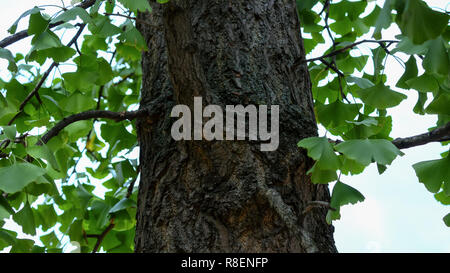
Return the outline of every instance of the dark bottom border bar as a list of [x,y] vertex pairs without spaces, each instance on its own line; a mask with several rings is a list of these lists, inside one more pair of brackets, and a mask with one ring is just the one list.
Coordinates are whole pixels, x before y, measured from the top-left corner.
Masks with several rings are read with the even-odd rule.
[[84,270],[81,272],[93,272],[93,270],[102,270],[99,272],[123,272],[127,273],[130,271],[143,273],[152,272],[278,272],[299,272],[312,273],[331,272],[340,269],[350,272],[361,272],[369,269],[384,272],[388,270],[399,270],[404,273],[407,268],[417,268],[424,265],[429,271],[435,266],[446,266],[450,258],[450,254],[224,254],[219,254],[0,254],[0,262],[8,263],[22,269],[28,266],[33,270],[41,268],[45,270],[53,268],[59,271],[72,270]]

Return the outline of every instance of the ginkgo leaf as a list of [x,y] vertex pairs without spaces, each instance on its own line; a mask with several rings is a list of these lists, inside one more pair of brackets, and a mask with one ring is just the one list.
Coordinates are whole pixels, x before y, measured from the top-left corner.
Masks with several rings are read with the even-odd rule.
[[395,158],[399,155],[404,155],[401,151],[389,141],[384,139],[366,139],[362,140],[349,140],[341,143],[335,146],[336,150],[342,153],[347,157],[354,160],[363,165],[366,166],[373,162],[376,162],[382,165],[390,165]]
[[360,97],[362,101],[371,106],[380,109],[384,109],[396,106],[403,100],[407,98],[407,96],[401,93],[392,90],[383,84],[380,83],[375,86],[365,89],[358,90],[356,93]]
[[40,12],[37,12],[30,15],[29,25],[27,31],[29,35],[39,34],[43,32],[47,27],[49,23],[49,20],[45,19],[41,14]]
[[37,178],[45,173],[45,170],[29,163],[18,163],[13,165],[5,167],[0,168],[0,189],[5,192],[10,193],[14,193],[20,191],[30,183],[36,180]]
[[109,213],[114,213],[131,207],[135,207],[136,206],[136,202],[128,198],[124,198],[115,204],[109,211]]
[[9,126],[2,126],[2,133],[4,133],[8,139],[13,140],[15,140],[17,131],[15,125],[11,125]]
[[22,226],[22,231],[27,234],[34,235],[36,235],[36,228],[34,214],[28,202],[25,202],[25,203],[22,209],[13,215],[13,220],[18,224]]
[[13,55],[12,54],[9,50],[2,48],[0,48],[0,58],[5,59],[9,62],[8,69],[9,70],[13,72],[16,72],[18,68]]
[[321,104],[316,104],[316,109],[319,122],[323,124],[326,128],[335,128],[344,125],[348,125],[347,121],[353,121],[356,116],[357,116],[362,105],[360,104],[347,104],[343,103],[339,100],[337,100],[330,104],[325,105]]
[[52,19],[50,23],[64,22],[68,22],[69,21],[74,20],[78,17],[83,20],[84,23],[88,23],[91,22],[91,18],[89,14],[86,11],[86,10],[80,7],[75,7],[65,11],[61,14],[53,19]]
[[351,83],[355,83],[359,88],[364,89],[369,88],[374,86],[375,84],[368,79],[364,78],[355,77],[351,76],[347,76],[349,77],[346,77],[347,82]]
[[437,39],[430,41],[429,49],[423,61],[423,66],[428,73],[439,74],[444,76],[448,76],[449,72],[450,63],[448,50],[444,45],[449,41],[445,42],[442,37],[437,38]]
[[332,147],[327,138],[323,137],[309,137],[311,138],[306,138],[302,140],[298,143],[298,146],[307,149],[308,156],[317,161],[316,164],[317,167],[323,170],[335,170],[339,168],[340,162]]
[[396,85],[397,87],[405,89],[409,89],[410,87],[406,83],[407,80],[417,77],[418,73],[418,71],[416,61],[414,56],[412,54],[408,60],[405,65],[405,71],[401,78],[398,81]]
[[427,107],[425,110],[426,113],[435,114],[437,114],[450,115],[450,92],[443,91],[443,92],[436,97],[434,99]]
[[428,74],[422,74],[421,76],[412,78],[408,80],[405,81],[406,85],[407,85],[411,88],[416,90],[420,92],[435,92],[439,90],[439,85],[436,79],[432,76]]
[[33,8],[28,10],[23,13],[13,24],[8,30],[9,33],[14,34],[16,32],[18,24],[20,21],[20,20],[29,15],[32,14],[39,12],[44,9],[42,8],[35,7]]
[[321,137],[312,137],[301,140],[298,144],[298,146],[307,149],[308,156],[317,161],[313,166],[306,174],[311,174],[311,179],[313,183],[327,183],[336,180],[337,178],[336,170],[340,167],[340,162],[332,147],[327,138]]
[[146,0],[119,0],[119,2],[123,4],[126,8],[136,13],[138,11],[142,12],[151,11],[151,8],[148,1]]
[[375,27],[374,36],[375,38],[380,39],[381,37],[381,31],[382,29],[386,29],[390,26],[392,22],[391,15],[391,0],[386,0],[384,3],[383,7],[381,10],[375,23]]
[[61,101],[61,107],[66,111],[73,113],[77,113],[91,109],[95,107],[96,106],[96,102],[91,98],[79,92],[75,92],[66,98]]
[[445,158],[434,160],[420,162],[413,165],[413,167],[420,182],[424,184],[428,191],[433,193],[437,193],[440,189],[443,183],[447,184],[447,188],[450,188],[450,156],[447,155]]
[[330,205],[334,210],[329,210],[326,217],[327,221],[330,225],[332,220],[340,219],[340,207],[349,204],[356,204],[357,202],[361,202],[365,200],[365,198],[359,191],[348,185],[338,181],[335,185],[333,189],[331,198]]
[[398,18],[398,24],[403,34],[407,36],[416,44],[421,44],[426,41],[434,39],[442,33],[447,26],[449,18],[447,14],[433,10],[427,6],[425,2],[418,0],[408,0],[405,4],[405,8]]
[[307,175],[311,175],[311,181],[316,184],[326,184],[333,181],[336,181],[338,178],[336,171],[337,170],[331,170],[329,169],[323,170],[318,167],[317,166],[317,161],[309,171],[308,169]]
[[46,144],[44,144],[39,146],[35,145],[28,147],[27,148],[27,153],[34,157],[35,158],[41,158],[46,160],[55,170],[59,170],[59,167],[53,152],[52,152]]
[[444,222],[447,227],[450,227],[450,213],[447,214],[447,215],[443,217],[443,220]]

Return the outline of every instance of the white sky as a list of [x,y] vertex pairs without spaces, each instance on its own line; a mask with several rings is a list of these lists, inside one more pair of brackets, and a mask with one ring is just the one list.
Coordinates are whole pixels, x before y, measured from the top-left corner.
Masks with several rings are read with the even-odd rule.
[[[439,144],[435,143],[404,150],[405,156],[397,158],[384,174],[379,175],[374,164],[366,169],[363,174],[349,177],[341,177],[342,181],[358,189],[366,198],[365,202],[341,208],[341,220],[334,222],[336,244],[340,252],[450,252],[450,228],[445,227],[442,219],[450,210],[435,200],[432,194],[427,191],[423,185],[419,183],[411,165],[417,162],[439,158],[439,153],[446,151]],[[430,116],[421,116],[413,113],[412,109],[416,102],[417,96],[415,91],[396,90],[408,95],[408,99],[404,101],[397,107],[388,111],[393,117],[393,124],[392,137],[404,137],[422,133],[435,124],[436,117]],[[0,40],[9,35],[6,31],[16,19],[25,11],[35,5],[55,4],[60,6],[61,0],[0,0]],[[403,73],[403,69],[393,58],[389,58],[385,69],[388,76],[388,84],[395,90],[394,85]],[[14,52],[25,52],[24,48],[28,48],[30,40],[26,39],[7,48]],[[426,0],[429,6],[444,9],[450,2],[446,0]],[[383,39],[392,38],[399,33],[398,29],[392,28],[383,32]],[[0,76],[4,78],[7,62],[0,59]],[[27,18],[19,24],[18,31],[26,28],[28,23]],[[368,46],[359,46],[360,51],[366,54]],[[322,55],[316,50],[309,57]],[[382,6],[383,1],[375,1]],[[355,49],[352,53],[359,54]],[[50,9],[48,13],[53,14]]]

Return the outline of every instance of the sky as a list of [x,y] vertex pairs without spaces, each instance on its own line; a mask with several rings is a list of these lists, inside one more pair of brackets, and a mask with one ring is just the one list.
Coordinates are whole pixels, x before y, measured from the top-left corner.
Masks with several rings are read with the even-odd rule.
[[[404,156],[395,160],[382,175],[378,174],[376,166],[372,164],[361,175],[340,177],[343,182],[359,190],[366,198],[364,202],[353,205],[341,207],[341,219],[333,222],[335,229],[334,236],[337,248],[341,252],[450,252],[450,229],[444,225],[442,218],[450,211],[449,207],[438,203],[418,180],[411,164],[426,160],[439,159],[439,154],[447,150],[437,143],[433,143],[404,150]],[[392,88],[409,96],[398,107],[388,110],[388,114],[393,116],[393,126],[391,137],[405,137],[423,133],[430,127],[435,125],[436,120],[435,116],[420,116],[411,111],[417,100],[416,92],[397,89],[394,86],[403,73],[403,68],[392,57],[387,60],[385,71],[388,76],[387,84]],[[61,4],[61,0],[15,0],[13,5],[10,0],[0,0],[0,40],[8,36],[7,30],[22,13],[35,5]],[[23,52],[29,47],[29,37],[7,48],[14,53]],[[444,9],[450,4],[448,0],[427,0],[429,7]],[[383,31],[383,39],[391,39],[400,32],[396,27]],[[352,50],[351,55],[368,54],[369,45],[360,45],[357,50]],[[7,62],[0,60],[0,77],[4,78]],[[26,28],[28,23],[26,18],[19,24],[18,31]],[[319,47],[307,57],[321,56]],[[383,6],[384,0],[377,0],[376,4]],[[21,229],[10,224],[13,229]],[[324,131],[320,129],[320,134],[323,135]],[[23,234],[19,237],[30,237]],[[53,13],[50,7],[48,13]],[[399,55],[405,61],[405,56]],[[64,0],[65,4],[71,2]]]

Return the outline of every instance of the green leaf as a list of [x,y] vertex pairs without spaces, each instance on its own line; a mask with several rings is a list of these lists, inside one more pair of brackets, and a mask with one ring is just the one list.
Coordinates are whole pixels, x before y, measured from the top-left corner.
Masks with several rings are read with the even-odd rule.
[[14,214],[14,210],[13,209],[5,198],[1,193],[0,196],[0,210],[3,211],[3,216],[5,216],[0,218],[6,218],[10,216],[8,215],[12,215]]
[[94,71],[87,71],[82,69],[78,71],[65,73],[62,76],[64,79],[67,90],[72,92],[77,90],[82,91],[89,91],[92,89],[99,77],[99,76],[98,72]]
[[373,87],[356,91],[357,95],[367,104],[373,107],[380,109],[384,109],[396,106],[403,100],[407,98],[407,96],[401,93],[392,90],[384,85],[385,84],[380,83]]
[[409,85],[406,84],[406,81],[417,77],[418,75],[418,71],[416,61],[414,56],[412,54],[406,63],[405,71],[401,78],[398,81],[396,85],[396,87],[402,88],[405,89],[409,89]]
[[94,123],[90,120],[82,120],[84,121],[79,121],[71,124],[64,129],[68,134],[69,136],[69,141],[73,142],[74,141],[78,140],[80,138],[85,137],[92,128]]
[[448,76],[450,64],[448,51],[445,46],[449,41],[445,42],[442,37],[437,38],[437,39],[430,41],[429,49],[423,61],[423,66],[428,73],[435,74],[439,74],[444,76]]
[[139,31],[133,26],[126,31],[121,34],[118,38],[124,45],[135,47],[138,51],[143,51],[147,50],[147,45],[144,38],[143,37]]
[[78,16],[84,23],[88,23],[91,22],[91,18],[89,14],[88,14],[86,10],[80,7],[74,7],[74,8],[67,10],[58,16],[51,20],[51,23],[63,22],[67,22],[73,20],[75,20]]
[[386,0],[382,9],[381,10],[375,23],[375,30],[373,36],[377,39],[381,39],[381,31],[382,29],[386,29],[390,26],[392,21],[391,18],[391,0]]
[[33,157],[39,159],[44,159],[51,165],[53,169],[58,170],[59,170],[59,167],[53,152],[50,149],[46,144],[44,144],[39,146],[35,145],[26,148],[28,154],[29,154]]
[[29,239],[16,239],[16,240],[10,251],[10,253],[29,253],[31,252],[34,245],[34,241]]
[[20,163],[9,166],[0,168],[0,189],[8,193],[14,193],[20,191],[30,183],[36,180],[37,178],[45,173],[45,170],[29,163]]
[[0,249],[2,249],[8,246],[14,245],[16,241],[16,234],[14,234],[14,232],[8,230],[2,229],[0,229]]
[[433,76],[426,74],[421,75],[421,76],[413,78],[410,79],[405,82],[409,87],[416,90],[420,92],[435,92],[439,90],[439,85],[436,79]]
[[336,171],[337,170],[321,170],[321,169],[317,167],[317,161],[313,166],[307,173],[307,175],[311,175],[311,181],[316,184],[326,184],[333,181],[336,181],[338,178]]
[[345,125],[349,124],[345,121],[353,121],[356,116],[357,116],[362,105],[360,104],[345,104],[338,100],[335,101],[335,102],[327,105],[317,104],[316,109],[318,117],[319,122],[321,122],[325,127],[330,128],[334,128]]
[[124,198],[114,205],[109,211],[109,213],[113,213],[132,207],[136,207],[136,202],[128,198]]
[[433,101],[429,104],[425,110],[426,113],[435,114],[439,114],[450,115],[450,92],[443,92],[436,97],[435,97]]
[[435,194],[435,199],[444,205],[450,205],[450,190],[447,195],[444,191],[440,191],[440,192]]
[[29,36],[30,35],[39,34],[43,32],[47,29],[49,22],[49,21],[44,18],[39,11],[35,13],[31,14],[30,17],[28,29],[27,31]]
[[440,189],[443,183],[450,187],[450,156],[447,155],[445,158],[434,160],[420,162],[413,165],[413,167],[420,182],[424,184],[428,191],[433,193],[437,193]]
[[24,205],[24,206],[20,211],[13,215],[13,220],[18,224],[22,226],[22,229],[24,233],[32,235],[36,235],[36,228],[34,215],[29,203],[28,204],[28,200]]
[[35,215],[35,219],[36,227],[40,227],[45,231],[55,226],[57,222],[57,215],[52,204],[48,205],[42,204],[40,204],[34,214]]
[[82,94],[83,93],[77,92],[75,92],[60,102],[61,106],[65,111],[73,113],[77,113],[81,112],[95,108],[96,104],[96,103],[92,98]]
[[407,36],[416,44],[421,44],[428,40],[431,40],[436,38],[444,31],[448,24],[449,16],[443,13],[430,9],[426,4],[426,3],[420,0],[406,0],[405,7],[402,13],[398,17],[398,24],[403,34]]
[[135,48],[137,47],[127,45],[122,43],[118,43],[114,46],[116,46],[117,54],[127,60],[134,61],[139,61],[141,58],[141,51]]
[[41,242],[47,247],[52,248],[58,247],[60,243],[60,242],[58,238],[54,232],[52,232],[48,234],[40,237]]
[[39,12],[44,9],[36,7],[35,7],[31,9],[24,12],[13,24],[8,30],[9,33],[14,34],[16,32],[18,24],[20,21],[20,20],[29,15],[32,14]]
[[128,132],[123,125],[123,123],[116,123],[114,124],[110,123],[106,123],[101,125],[101,136],[104,140],[110,144],[110,151],[113,155],[125,149],[129,149],[132,146],[136,144],[136,136]]
[[[148,1],[146,0],[117,0],[124,5],[124,7],[136,13],[139,11],[142,12],[147,12],[145,11],[151,12],[151,8]],[[166,2],[168,1],[163,1],[163,3]]]
[[450,227],[450,213],[448,214],[445,216],[444,216],[443,220],[447,227]]
[[13,72],[17,72],[18,68],[16,64],[16,62],[13,55],[12,54],[9,50],[2,48],[0,48],[0,58],[5,59],[9,62],[8,69],[9,70]]
[[364,89],[366,89],[375,86],[375,84],[369,80],[365,78],[354,77],[352,76],[347,76],[346,79],[348,83],[355,83],[359,88]]
[[[297,8],[299,12],[306,10],[306,11],[311,9],[318,1],[319,0],[298,0],[296,1],[297,5]],[[164,1],[167,2],[169,1]]]
[[347,157],[356,161],[361,164],[365,166],[369,165],[372,162],[376,162],[382,165],[390,165],[395,158],[399,155],[404,155],[401,151],[389,141],[384,139],[367,139],[363,140],[349,140],[341,143],[335,146],[335,149],[339,152],[343,153]]
[[9,140],[15,140],[17,131],[15,125],[10,125],[12,126],[2,126],[2,131],[6,136]]
[[348,175],[350,174],[354,175],[362,173],[364,171],[365,167],[366,166],[362,165],[356,161],[348,158],[342,155],[339,155],[339,158],[341,162],[340,172],[341,170],[342,174]]
[[425,104],[428,98],[426,93],[420,92],[418,92],[418,98],[417,102],[414,107],[413,110],[414,112],[418,114],[423,115],[425,114],[424,107]]
[[43,64],[47,58],[51,58],[57,62],[63,62],[71,58],[76,52],[75,50],[69,47],[64,46],[57,35],[47,29],[40,34],[35,36],[32,41],[33,46],[28,55],[26,60],[32,61],[34,60],[41,64]]
[[323,170],[336,170],[340,167],[340,162],[331,145],[326,137],[309,137],[311,138],[306,138],[300,141],[297,145],[300,147],[307,149],[308,156],[317,161],[315,166]]
[[340,207],[349,204],[356,204],[357,202],[361,202],[365,200],[365,197],[357,190],[350,186],[338,181],[334,186],[330,203],[330,206],[336,210],[334,211],[329,209],[326,219],[329,224],[334,220],[340,219]]
[[336,170],[340,167],[340,163],[339,159],[334,152],[331,145],[326,137],[312,137],[301,140],[298,144],[298,146],[307,149],[309,158],[310,157],[317,161],[313,166],[306,174],[311,174],[311,179],[313,183],[327,183],[333,181],[337,179]]
[[417,54],[421,55],[426,53],[428,50],[428,42],[418,45],[413,43],[408,37],[402,35],[398,35],[395,37],[401,41],[396,45],[396,47],[390,52],[393,54],[398,52],[402,52],[411,55]]
[[123,31],[118,27],[116,26],[111,23],[109,18],[105,16],[98,16],[95,20],[88,25],[88,28],[94,36],[106,38],[107,37],[114,36],[121,33]]
[[76,219],[70,226],[68,233],[69,237],[71,241],[75,241],[80,243],[84,242],[83,231],[82,225],[83,221],[84,220]]

